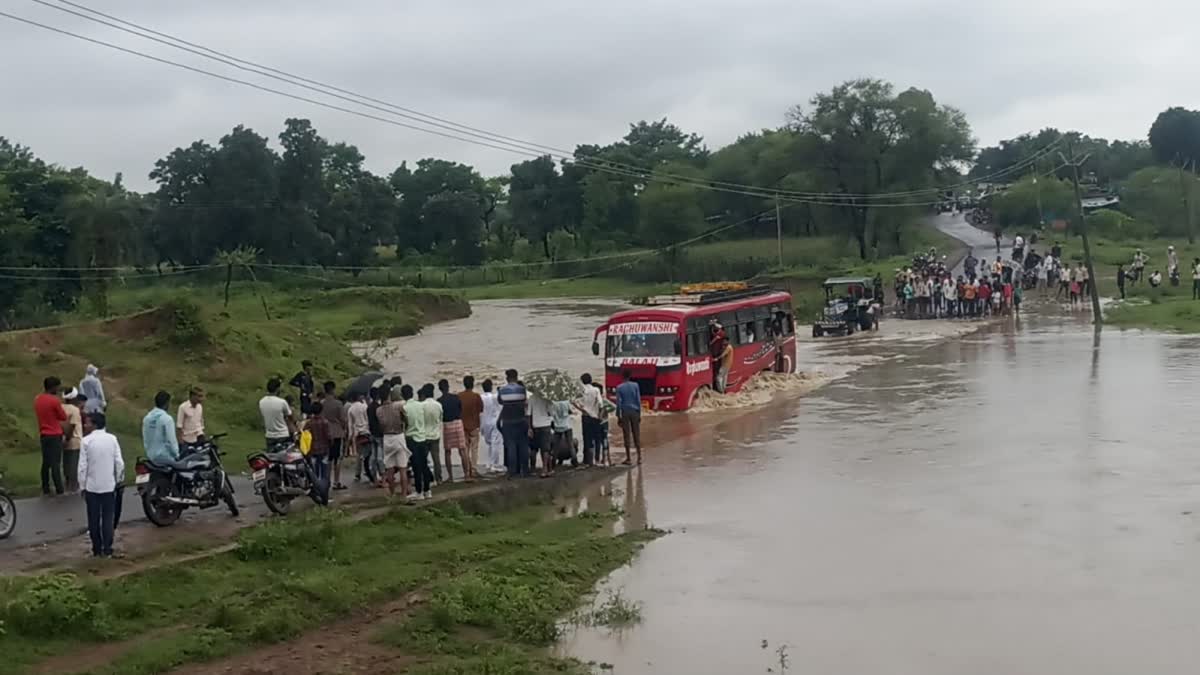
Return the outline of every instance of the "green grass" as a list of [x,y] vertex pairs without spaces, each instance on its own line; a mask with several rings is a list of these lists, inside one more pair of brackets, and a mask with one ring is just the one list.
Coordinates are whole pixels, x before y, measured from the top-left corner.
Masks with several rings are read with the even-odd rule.
[[205,661],[287,639],[353,611],[422,589],[432,598],[414,625],[428,625],[439,631],[460,624],[486,627],[529,659],[545,658],[524,648],[544,645],[556,636],[555,621],[604,574],[627,561],[652,532],[611,538],[610,516],[547,520],[544,508],[529,507],[492,515],[469,515],[453,504],[429,509],[401,508],[372,521],[352,522],[336,511],[317,510],[243,530],[235,551],[179,566],[100,581],[62,574],[0,579],[0,652],[4,653],[5,672],[22,672],[53,656],[88,650],[89,645],[116,640],[131,640],[121,654],[92,672],[131,675],[162,672],[188,662]]
[[80,380],[88,363],[99,365],[109,400],[109,425],[123,442],[128,460],[140,451],[140,422],[160,388],[171,393],[176,406],[194,384],[206,388],[205,425],[210,433],[230,432],[223,446],[237,456],[261,446],[261,420],[256,406],[271,375],[289,380],[304,358],[314,361],[317,379],[344,382],[362,372],[364,365],[349,351],[348,340],[411,334],[430,321],[468,315],[469,307],[459,294],[405,289],[354,288],[329,291],[267,291],[266,300],[272,318],[267,320],[260,298],[248,287],[238,287],[227,310],[216,287],[177,288],[147,289],[114,294],[113,304],[120,313],[159,307],[132,319],[71,324],[44,330],[0,334],[0,376],[10,385],[0,390],[0,466],[5,467],[5,484],[19,495],[37,491],[40,460],[32,403],[44,377],[55,374],[69,387]]
[[[1113,325],[1192,333],[1200,333],[1200,302],[1193,301],[1191,295],[1191,266],[1194,258],[1200,257],[1200,243],[1190,244],[1184,239],[1170,239],[1164,238],[1117,241],[1093,237],[1091,244],[1093,259],[1100,295],[1107,297],[1118,297],[1119,293],[1116,283],[1116,269],[1119,264],[1124,264],[1128,270],[1134,254],[1139,248],[1150,257],[1145,273],[1160,270],[1164,276],[1164,284],[1155,290],[1145,281],[1126,284],[1127,300],[1109,307],[1105,313],[1106,322]],[[1168,245],[1174,245],[1179,257],[1181,278],[1179,287],[1170,287],[1166,262]],[[1061,236],[1064,258],[1071,262],[1080,261],[1084,258],[1081,238]],[[1037,247],[1040,253],[1045,253],[1056,239],[1040,242]]]
[[[536,548],[507,553],[465,574],[448,577],[435,584],[429,603],[409,619],[383,627],[376,635],[376,641],[411,654],[424,655],[425,661],[407,672],[443,675],[491,673],[591,672],[577,662],[549,657],[544,650],[561,636],[562,618],[601,578],[633,556],[642,543],[659,534],[650,530],[614,537],[569,537],[547,542]],[[621,620],[631,619],[629,603],[621,604]],[[575,520],[601,524],[605,520],[588,517]]]

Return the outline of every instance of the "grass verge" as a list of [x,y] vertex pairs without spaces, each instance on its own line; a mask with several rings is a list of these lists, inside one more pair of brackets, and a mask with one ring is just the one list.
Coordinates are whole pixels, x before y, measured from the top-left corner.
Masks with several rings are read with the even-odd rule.
[[[375,520],[354,523],[338,512],[321,510],[243,530],[234,551],[180,566],[146,571],[101,582],[64,574],[0,579],[0,644],[5,672],[27,672],[51,665],[53,670],[128,675],[163,672],[187,663],[206,661],[289,639],[362,609],[420,590],[430,601],[412,626],[429,626],[428,630],[405,629],[404,635],[419,635],[430,643],[458,623],[497,630],[495,649],[523,653],[532,664],[546,657],[527,648],[544,645],[557,635],[555,622],[606,572],[628,561],[651,532],[611,537],[611,514],[590,514],[547,521],[545,508],[527,507],[490,515],[473,515],[452,504],[426,509],[397,509]],[[435,666],[436,654],[424,665]]]
[[305,358],[314,361],[317,379],[343,382],[361,373],[365,365],[351,353],[347,342],[415,333],[428,322],[469,315],[469,306],[459,294],[396,288],[356,288],[299,292],[269,291],[261,298],[249,285],[237,288],[225,308],[219,287],[148,289],[114,294],[114,306],[127,316],[114,320],[63,325],[45,329],[0,334],[0,378],[11,385],[0,389],[0,467],[4,467],[6,485],[19,495],[38,491],[40,456],[32,402],[45,376],[56,375],[69,387],[80,380],[88,363],[100,366],[108,400],[109,427],[125,442],[127,461],[140,447],[140,422],[160,388],[171,393],[176,405],[184,400],[191,385],[206,389],[205,418],[209,433],[230,432],[224,446],[235,453],[261,447],[261,421],[257,406],[268,378],[276,375],[287,382]]

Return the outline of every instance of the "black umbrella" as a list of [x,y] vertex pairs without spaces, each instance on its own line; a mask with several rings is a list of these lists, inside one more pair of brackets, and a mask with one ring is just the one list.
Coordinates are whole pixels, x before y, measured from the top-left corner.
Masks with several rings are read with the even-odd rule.
[[367,395],[372,387],[385,375],[379,371],[368,371],[357,377],[346,389],[345,394],[346,398],[350,399],[360,394]]

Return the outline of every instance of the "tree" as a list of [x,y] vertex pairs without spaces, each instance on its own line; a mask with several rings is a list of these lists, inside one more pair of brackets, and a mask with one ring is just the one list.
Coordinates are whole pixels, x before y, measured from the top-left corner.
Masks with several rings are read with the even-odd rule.
[[[447,245],[454,237],[443,229],[434,219],[429,218],[430,212],[425,208],[428,202],[438,196],[447,193],[458,193],[483,204],[485,191],[483,178],[469,165],[432,158],[426,158],[419,161],[415,170],[410,170],[405,164],[398,168],[389,179],[391,186],[400,199],[398,206],[398,250],[407,248],[420,252],[430,252]],[[476,216],[482,221],[482,209]]]
[[991,208],[997,223],[1003,226],[1035,226],[1042,222],[1043,214],[1047,221],[1057,218],[1071,218],[1074,212],[1073,189],[1070,183],[1049,175],[1035,181],[1033,177],[1027,177],[1010,186],[1007,190],[993,197]]
[[1149,140],[1154,157],[1158,162],[1166,164],[1182,165],[1200,162],[1200,111],[1190,110],[1180,107],[1172,107],[1159,114],[1149,131]]
[[685,251],[681,244],[696,234],[703,220],[703,213],[699,207],[696,188],[688,185],[675,185],[662,182],[653,182],[639,198],[639,205],[642,240],[658,250],[673,279]]
[[[936,184],[940,173],[955,163],[968,161],[975,153],[965,116],[954,108],[938,105],[929,92],[911,89],[896,95],[891,84],[879,80],[861,79],[845,83],[813,98],[807,108],[794,107],[789,115],[794,129],[808,138],[820,157],[816,175],[827,191],[852,195],[862,195],[927,188]],[[849,231],[858,244],[860,256],[865,260],[877,244],[881,226],[889,225],[893,240],[898,240],[902,221],[913,214],[897,210],[885,215],[868,198],[847,197],[845,206],[838,206]]]
[[[1139,221],[1153,224],[1160,236],[1186,236],[1188,232],[1187,224],[1188,220],[1180,194],[1179,173],[1177,168],[1152,167],[1136,172],[1125,184],[1121,194],[1121,206]],[[1193,175],[1184,173],[1184,189],[1194,192],[1200,181]],[[1188,202],[1193,218],[1200,216],[1200,207],[1194,199]]]
[[95,191],[74,196],[66,203],[67,219],[72,231],[72,256],[76,267],[85,268],[88,279],[83,285],[83,293],[92,300],[98,316],[109,317],[109,289],[115,268],[126,262],[122,245],[127,240],[138,215],[137,210],[124,191],[119,173],[112,184],[99,186]]
[[477,265],[483,261],[481,204],[474,194],[458,191],[446,191],[437,194],[424,204],[423,217],[427,221],[437,223],[444,233],[447,250],[452,263],[465,266]]
[[560,177],[553,159],[548,156],[545,156],[512,165],[509,192],[509,203],[515,224],[530,242],[541,241],[546,259],[552,258],[550,235],[561,226],[560,210],[554,208],[561,203],[557,199],[557,191],[560,186]]
[[707,158],[709,153],[699,135],[686,133],[664,118],[653,122],[640,121],[630,125],[630,130],[623,139],[638,166],[648,170],[669,162],[680,162],[701,166]]

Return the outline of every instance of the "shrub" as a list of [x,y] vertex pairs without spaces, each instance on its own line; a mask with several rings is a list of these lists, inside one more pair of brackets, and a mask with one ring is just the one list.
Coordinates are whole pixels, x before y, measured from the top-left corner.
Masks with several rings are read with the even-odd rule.
[[38,577],[21,589],[3,607],[3,623],[15,633],[31,636],[44,636],[63,632],[92,637],[105,637],[111,633],[111,615],[107,608],[94,602],[83,583],[74,574],[53,574]]

